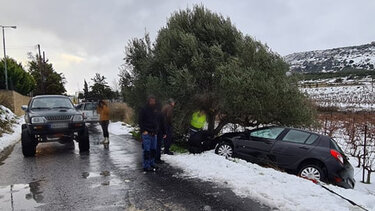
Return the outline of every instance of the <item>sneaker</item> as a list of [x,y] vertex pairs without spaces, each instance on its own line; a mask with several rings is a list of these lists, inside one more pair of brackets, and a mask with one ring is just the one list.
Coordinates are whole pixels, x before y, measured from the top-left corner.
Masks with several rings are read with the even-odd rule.
[[105,138],[103,142],[103,144],[109,144],[109,138]]

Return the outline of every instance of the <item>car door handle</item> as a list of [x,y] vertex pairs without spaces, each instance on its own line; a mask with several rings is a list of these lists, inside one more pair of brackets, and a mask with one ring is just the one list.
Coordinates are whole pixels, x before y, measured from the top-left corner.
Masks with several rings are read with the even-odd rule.
[[298,148],[302,149],[307,150],[311,148],[303,146]]

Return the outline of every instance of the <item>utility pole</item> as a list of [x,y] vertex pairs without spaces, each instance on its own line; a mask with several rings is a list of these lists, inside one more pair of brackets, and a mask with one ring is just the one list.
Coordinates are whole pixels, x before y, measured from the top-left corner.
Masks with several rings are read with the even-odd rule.
[[6,26],[0,25],[1,29],[2,27],[3,42],[4,58],[4,62],[5,76],[5,80],[6,90],[8,90],[8,83],[7,68],[6,54],[5,41],[5,35],[4,28],[11,28],[16,29],[16,26]]

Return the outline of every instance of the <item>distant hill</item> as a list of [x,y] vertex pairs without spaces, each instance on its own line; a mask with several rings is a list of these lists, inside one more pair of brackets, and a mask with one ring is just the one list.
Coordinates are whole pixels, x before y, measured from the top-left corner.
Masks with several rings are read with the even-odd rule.
[[354,46],[337,48],[325,50],[318,50],[314,51],[302,52],[290,54],[284,57],[285,61],[290,64],[291,71],[296,72],[308,73],[329,72],[335,72],[349,70],[375,70],[375,42],[371,42],[373,43],[358,46]]

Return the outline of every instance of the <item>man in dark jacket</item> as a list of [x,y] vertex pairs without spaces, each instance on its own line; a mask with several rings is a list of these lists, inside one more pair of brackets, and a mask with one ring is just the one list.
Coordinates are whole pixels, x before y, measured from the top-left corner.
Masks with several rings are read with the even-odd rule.
[[167,104],[163,106],[162,111],[163,114],[165,119],[166,124],[166,136],[164,140],[164,153],[169,155],[173,155],[173,152],[170,151],[170,147],[173,142],[173,130],[172,126],[173,114],[173,109],[175,105],[175,101],[173,99],[169,99]]
[[156,169],[155,163],[155,159],[157,144],[157,137],[159,121],[157,108],[156,105],[156,98],[153,96],[149,96],[146,106],[140,111],[139,116],[139,125],[142,139],[143,153],[143,165],[144,171],[155,171]]

